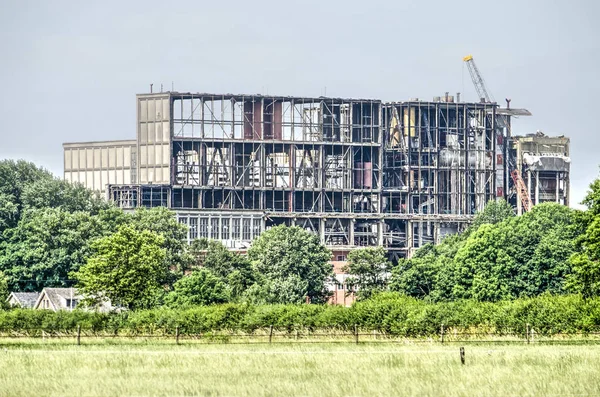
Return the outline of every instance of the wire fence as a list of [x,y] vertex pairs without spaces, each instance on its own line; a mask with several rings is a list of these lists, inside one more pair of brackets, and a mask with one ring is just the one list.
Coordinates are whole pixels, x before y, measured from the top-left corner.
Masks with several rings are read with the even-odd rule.
[[537,332],[533,326],[528,325],[522,332],[514,331],[505,332],[471,331],[448,329],[441,325],[439,333],[426,335],[399,335],[376,331],[365,331],[356,326],[351,331],[337,330],[322,331],[305,329],[281,330],[272,326],[249,333],[222,330],[198,333],[187,332],[179,327],[172,329],[157,329],[152,332],[140,332],[129,329],[122,330],[116,329],[111,332],[86,330],[79,326],[74,330],[48,330],[36,328],[13,330],[0,330],[0,340],[5,339],[17,340],[32,339],[46,341],[59,340],[63,343],[83,344],[122,343],[162,343],[179,345],[184,344],[265,344],[288,343],[352,343],[356,344],[377,343],[420,343],[439,344],[470,343],[501,343],[546,344],[572,343],[577,344],[600,344],[600,330],[566,333],[561,332],[549,333]]

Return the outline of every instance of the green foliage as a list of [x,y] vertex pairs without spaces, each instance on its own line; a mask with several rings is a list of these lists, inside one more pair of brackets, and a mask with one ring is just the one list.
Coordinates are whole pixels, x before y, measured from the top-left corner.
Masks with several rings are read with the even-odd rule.
[[11,289],[24,291],[39,290],[46,286],[59,287],[72,285],[68,281],[68,275],[71,271],[75,271],[83,264],[90,253],[89,242],[110,232],[100,220],[97,216],[93,216],[86,212],[74,212],[66,211],[60,208],[45,208],[41,209],[30,209],[25,212],[17,226],[4,232],[5,240],[0,245],[2,249],[0,256],[0,269],[5,272]]
[[588,191],[586,196],[582,202],[588,209],[589,214],[593,217],[599,215],[600,215],[600,178],[597,178],[591,183]]
[[466,232],[465,231],[466,236],[475,231],[482,225],[487,224],[491,224],[493,225],[504,221],[515,216],[512,206],[506,200],[491,200],[486,205],[483,211],[477,214]]
[[343,269],[343,271],[352,275],[346,279],[346,284],[353,289],[358,288],[358,295],[360,299],[367,298],[378,292],[381,292],[387,289],[387,284],[390,271],[392,267],[387,257],[386,249],[382,247],[369,247],[367,248],[355,249],[348,254],[348,263]]
[[165,300],[166,304],[172,307],[194,306],[201,305],[208,305],[228,302],[229,297],[227,291],[227,286],[216,276],[210,270],[204,269],[200,269],[194,271],[189,275],[182,278],[174,284],[174,290],[168,294]]
[[146,230],[140,231],[128,225],[122,225],[116,233],[92,242],[92,248],[95,252],[74,276],[78,281],[77,286],[82,294],[91,298],[107,298],[114,304],[133,309],[155,306],[157,299],[164,290],[162,283],[168,270],[165,264],[164,238],[160,235]]
[[32,163],[21,160],[17,161],[3,160],[0,164],[0,236],[3,230],[15,227],[28,209],[60,208],[66,212],[83,211],[93,214],[109,207],[108,203],[100,198],[96,194],[80,185],[75,185],[53,177],[49,172],[37,167]]
[[219,241],[202,238],[192,241],[189,248],[189,252],[192,257],[192,263],[196,266],[200,266],[209,270],[220,279],[223,283],[227,285],[231,300],[240,300],[247,289],[258,281],[259,278],[253,268],[248,258],[230,250]]
[[565,280],[570,271],[569,258],[575,250],[575,240],[578,234],[577,211],[556,204],[546,203],[535,206],[530,212],[518,217],[511,216],[504,204],[494,205],[493,211],[484,211],[478,219],[479,226],[462,235],[445,239],[440,245],[423,247],[412,259],[401,261],[392,273],[391,290],[415,297],[427,297],[435,301],[443,300],[472,299],[483,301],[495,301],[537,295],[547,292],[555,294],[565,293]]
[[261,285],[253,288],[257,291],[262,290],[261,295],[268,297],[267,302],[280,303],[292,303],[304,301],[306,296],[314,303],[322,302],[327,299],[326,280],[334,274],[331,264],[331,252],[319,242],[319,237],[306,231],[300,227],[280,225],[263,232],[253,243],[248,252],[248,256],[254,268],[263,278]]
[[351,332],[355,324],[365,331],[374,330],[391,335],[410,337],[437,336],[441,325],[462,332],[478,331],[499,335],[514,333],[524,334],[527,324],[531,325],[539,335],[565,334],[596,332],[600,329],[600,298],[585,299],[577,295],[555,296],[544,294],[534,298],[526,298],[492,303],[467,300],[434,303],[388,292],[357,302],[350,308],[328,305],[255,305],[244,303],[188,307],[173,309],[160,308],[111,314],[79,311],[67,312],[56,312],[26,309],[14,309],[0,312],[0,331],[18,331],[33,329],[48,331],[72,332],[81,324],[83,329],[112,334],[117,330],[122,334],[165,333],[173,335],[177,326],[182,333],[193,334],[222,331],[253,332],[273,326],[279,332],[292,332],[297,329],[316,331],[340,331]]
[[568,279],[568,288],[573,291],[581,294],[586,298],[600,295],[600,215],[596,215],[594,220],[588,227],[585,232],[578,241],[579,250],[571,256],[570,261],[572,268],[572,273]]
[[139,208],[131,215],[131,225],[139,231],[145,230],[157,233],[163,236],[164,240],[163,247],[166,251],[166,255],[165,259],[168,267],[173,273],[167,282],[171,283],[181,275],[189,261],[186,255],[186,246],[187,230],[186,226],[177,222],[173,212],[163,207],[156,207],[151,209]]
[[7,302],[6,302],[10,293],[8,286],[7,278],[5,277],[4,273],[0,271],[0,309],[4,308],[7,306]]

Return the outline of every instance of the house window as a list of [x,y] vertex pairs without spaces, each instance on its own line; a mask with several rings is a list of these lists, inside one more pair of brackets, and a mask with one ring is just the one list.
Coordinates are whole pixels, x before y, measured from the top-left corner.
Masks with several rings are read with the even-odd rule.
[[66,306],[69,308],[74,308],[78,303],[78,299],[66,299]]
[[338,255],[337,257],[337,261],[344,261],[346,260],[346,256],[344,255]]

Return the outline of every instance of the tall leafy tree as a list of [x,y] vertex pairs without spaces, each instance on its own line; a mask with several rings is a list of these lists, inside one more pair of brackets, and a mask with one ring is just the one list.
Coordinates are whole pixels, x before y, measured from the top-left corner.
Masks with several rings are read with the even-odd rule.
[[73,212],[65,211],[59,208],[46,208],[44,209],[31,209],[26,212],[16,227],[4,232],[5,240],[1,243],[0,264],[0,269],[5,272],[11,289],[28,291],[37,290],[47,286],[54,287],[63,287],[73,285],[68,276],[71,271],[75,271],[84,264],[91,251],[89,245],[91,241],[109,233],[104,224],[97,217],[81,211]]
[[565,293],[565,280],[570,271],[569,258],[575,249],[574,243],[579,231],[577,219],[580,215],[577,211],[552,203],[536,205],[530,212],[516,218],[505,208],[504,204],[494,205],[494,210],[482,213],[478,227],[471,227],[468,233],[447,238],[438,246],[427,246],[420,249],[415,257],[401,262],[393,271],[390,289],[417,297],[426,297],[435,300],[462,299],[466,298],[489,301],[539,295],[544,292]]
[[8,298],[10,292],[9,291],[8,283],[7,279],[2,271],[0,271],[0,309],[1,309],[7,306],[6,302]]
[[572,267],[572,272],[569,276],[567,283],[569,290],[581,294],[586,298],[600,295],[600,177],[590,184],[590,188],[582,203],[589,208],[581,218],[579,218],[579,224],[585,231],[580,235],[576,242],[577,250],[570,258],[570,263]]
[[578,243],[579,251],[573,254],[570,259],[570,263],[572,267],[572,274],[569,275],[568,282],[568,288],[573,291],[581,294],[586,298],[588,298],[600,295],[600,216],[596,216],[594,221],[588,227],[584,235],[579,239]]
[[303,302],[307,297],[312,302],[324,302],[328,295],[325,283],[333,274],[333,268],[330,262],[332,253],[320,243],[319,237],[299,227],[280,225],[263,232],[253,243],[248,252],[248,256],[256,271],[260,274],[262,279],[259,286],[252,288],[255,293],[257,288],[262,288],[262,295],[267,297],[271,303],[296,303]]
[[200,269],[192,271],[190,275],[183,277],[174,284],[174,289],[167,296],[165,300],[166,304],[172,307],[179,307],[199,305],[208,305],[222,303],[226,303],[229,299],[227,287],[221,280],[208,269]]
[[109,236],[97,240],[92,243],[93,254],[79,270],[73,274],[80,292],[91,299],[105,298],[116,304],[132,309],[147,308],[156,305],[164,291],[163,282],[168,269],[165,263],[166,251],[164,247],[164,238],[159,234],[146,230],[140,231],[129,225],[122,225],[117,232]]
[[217,240],[201,240],[193,241],[190,250],[197,259],[196,263],[209,270],[218,277],[224,283],[228,285],[231,297],[235,299],[239,298],[248,288],[258,280],[258,278],[248,258],[230,250]]
[[187,231],[186,226],[177,222],[173,212],[163,207],[156,207],[151,209],[141,208],[137,209],[131,216],[130,223],[134,228],[140,231],[145,230],[157,233],[164,237],[163,247],[166,251],[165,261],[170,271],[171,276],[166,280],[170,283],[174,282],[182,273],[190,262],[187,252],[187,245],[186,241],[187,235]]
[[357,287],[358,291],[358,295],[360,299],[368,298],[375,293],[386,290],[391,269],[391,263],[387,258],[386,250],[382,247],[369,247],[352,250],[348,255],[348,264],[342,269],[351,275],[346,280],[347,285],[353,289]]

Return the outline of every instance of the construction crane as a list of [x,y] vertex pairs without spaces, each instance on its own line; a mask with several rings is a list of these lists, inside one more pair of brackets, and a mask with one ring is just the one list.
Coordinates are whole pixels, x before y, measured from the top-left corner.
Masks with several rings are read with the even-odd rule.
[[[466,64],[470,74],[471,78],[480,100],[487,102],[495,102],[489,93],[484,80],[476,65],[472,55],[467,55],[462,59]],[[521,199],[523,211],[529,211],[533,205],[526,186],[522,178],[519,170],[515,168],[510,174],[513,180],[518,199]],[[506,99],[507,105],[507,109],[499,109],[496,114],[496,122],[498,126],[507,130],[508,136],[511,136],[511,126],[509,120],[510,115],[518,116],[519,115],[532,115],[527,109],[510,109],[510,99]],[[515,164],[510,164],[510,159],[506,158],[509,162],[509,170],[511,165],[516,166]]]
[[518,196],[521,200],[522,206],[525,212],[529,211],[533,206],[532,200],[529,196],[526,186],[519,172],[520,171],[516,169],[511,172],[511,176],[516,187]]
[[485,82],[475,63],[472,55],[468,55],[463,58],[463,60],[466,64],[470,74],[479,98],[484,100],[487,102],[492,102],[491,98],[486,87]]

